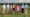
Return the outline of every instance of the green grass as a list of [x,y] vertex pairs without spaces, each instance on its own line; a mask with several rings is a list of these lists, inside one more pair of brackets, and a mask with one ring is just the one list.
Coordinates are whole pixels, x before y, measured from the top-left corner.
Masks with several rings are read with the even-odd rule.
[[17,15],[11,14],[7,15],[6,13],[4,16],[2,15],[4,17],[23,17],[25,16],[21,16],[19,12]]
[[[30,8],[28,8],[27,13],[27,17],[30,17]],[[29,5],[29,7],[30,7],[30,6]]]
[[[2,14],[2,17],[21,17],[20,16],[19,12],[17,15],[12,14],[8,15],[6,14],[3,16]],[[2,13],[2,11],[0,11],[0,13]],[[1,14],[0,15],[1,17]]]
[[[25,16],[21,16],[19,11],[18,14],[14,15],[15,14],[8,14],[10,15],[5,14],[4,16],[2,14],[2,17],[24,17]],[[3,12],[1,11],[0,11],[1,14]]]

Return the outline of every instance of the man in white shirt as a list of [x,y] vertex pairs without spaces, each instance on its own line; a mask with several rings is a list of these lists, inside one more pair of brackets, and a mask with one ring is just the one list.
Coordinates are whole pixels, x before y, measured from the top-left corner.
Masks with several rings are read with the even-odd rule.
[[3,11],[3,15],[5,12],[5,5],[2,5]]

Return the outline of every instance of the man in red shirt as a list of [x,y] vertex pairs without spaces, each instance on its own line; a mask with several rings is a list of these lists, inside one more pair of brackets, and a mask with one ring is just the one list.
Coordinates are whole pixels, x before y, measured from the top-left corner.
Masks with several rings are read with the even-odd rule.
[[13,10],[16,15],[17,12],[17,4],[15,4]]

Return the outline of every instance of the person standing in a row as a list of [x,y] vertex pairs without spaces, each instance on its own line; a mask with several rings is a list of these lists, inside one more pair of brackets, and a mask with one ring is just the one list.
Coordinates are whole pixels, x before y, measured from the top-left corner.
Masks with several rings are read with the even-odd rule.
[[28,5],[25,3],[23,3],[22,6],[22,14],[28,15],[27,14],[27,9]]
[[13,11],[16,15],[17,11],[17,5],[15,5],[17,4],[13,5]]
[[2,13],[5,14],[5,8],[6,10],[5,5],[6,4],[2,5],[3,10]]
[[6,12],[6,13],[10,14],[10,8],[9,4],[5,4]]
[[25,2],[24,4],[25,8],[24,6],[24,12],[27,17],[27,10],[28,6]]

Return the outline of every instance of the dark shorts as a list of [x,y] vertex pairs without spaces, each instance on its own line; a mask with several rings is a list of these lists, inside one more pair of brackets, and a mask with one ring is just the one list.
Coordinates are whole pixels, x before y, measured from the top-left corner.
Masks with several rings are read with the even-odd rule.
[[12,9],[15,10],[15,8]]
[[15,8],[13,8],[13,11],[16,12]]
[[22,7],[22,13],[24,13],[24,9]]

